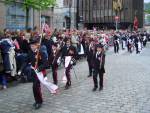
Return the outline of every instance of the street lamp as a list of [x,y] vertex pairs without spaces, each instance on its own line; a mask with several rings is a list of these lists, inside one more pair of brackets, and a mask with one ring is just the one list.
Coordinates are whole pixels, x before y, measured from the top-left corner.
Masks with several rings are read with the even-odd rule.
[[115,16],[116,27],[116,31],[118,31],[118,26],[119,16]]
[[77,10],[76,17],[76,27],[78,30],[79,26],[78,27],[79,19],[79,0],[77,0],[77,5],[76,3],[77,7],[76,5]]
[[123,5],[122,7],[123,3],[122,0],[113,0],[113,10],[114,10],[116,14],[115,18],[116,26],[116,32],[118,29],[118,22],[119,18],[118,13],[120,13],[122,11],[123,7]]
[[72,0],[70,0],[69,5],[69,31],[71,28],[71,10]]

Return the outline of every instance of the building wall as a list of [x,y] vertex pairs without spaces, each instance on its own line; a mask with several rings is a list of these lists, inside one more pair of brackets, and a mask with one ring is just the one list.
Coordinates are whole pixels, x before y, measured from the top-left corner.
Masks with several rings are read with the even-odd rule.
[[45,18],[45,21],[50,25],[48,26],[53,27],[53,8],[50,8],[50,9],[42,11],[41,14],[41,16]]
[[121,11],[116,14],[114,10],[113,12],[113,0],[78,0],[80,1],[79,6],[79,15],[81,15],[83,16],[84,24],[92,25],[97,24],[101,24],[105,25],[111,23],[113,25],[115,22],[115,17],[116,15],[119,16],[119,23],[122,24],[126,25],[126,23],[134,24],[133,23],[135,15],[136,10],[138,12],[136,13],[139,20],[140,26],[138,27],[142,27],[143,25],[143,5],[144,1],[142,0],[122,0],[122,5],[123,7]]
[[[69,16],[69,6],[68,6],[64,4],[64,0],[57,0],[57,5],[53,10],[51,9],[43,11],[37,11],[33,9],[30,9],[30,16],[29,21],[29,25],[32,29],[35,26],[37,26],[39,29],[42,25],[43,24],[39,21],[45,22],[43,21],[47,21],[50,26],[50,27],[55,28],[61,29],[65,27],[66,27],[67,22],[66,24],[65,16]],[[0,29],[9,28],[14,30],[17,29],[25,29],[25,16],[26,16],[24,11],[20,8],[18,4],[14,5],[7,6],[4,4],[0,2]],[[71,11],[71,28],[75,28],[76,26],[76,0],[72,0],[72,5],[70,9]],[[9,15],[8,12],[8,8],[11,13]],[[22,20],[22,21],[19,19],[17,18],[21,18]],[[71,0],[68,0],[68,4],[70,1]],[[14,15],[17,15],[15,18]],[[19,26],[18,23],[21,23]],[[12,8],[9,7],[11,6]],[[39,17],[41,16],[42,18]]]
[[[63,3],[67,0],[63,1],[65,0],[57,0],[57,7],[54,7],[53,23],[53,27],[60,29],[65,28],[66,28],[66,23],[67,25],[65,18],[65,16],[68,16],[69,18],[69,6],[68,6]],[[77,0],[72,0],[72,5],[70,9],[71,11],[71,28],[75,28],[76,26],[76,8],[75,3],[76,5],[75,1]],[[68,3],[71,1],[67,1]]]
[[[0,2],[0,30],[3,30],[4,28],[8,28],[12,30],[20,29],[23,30],[25,29],[25,16],[26,18],[25,11],[21,8],[21,4],[17,4],[17,3],[13,5],[5,5],[4,3]],[[53,19],[52,15],[53,17],[52,13],[53,14],[51,9],[44,11],[41,12],[36,10],[30,9],[29,16],[29,27],[32,28],[35,26],[37,26],[40,30],[41,25],[40,20],[41,22],[41,16],[48,18],[49,18],[49,19],[48,23],[51,27],[53,23]]]
[[0,3],[0,31],[4,29],[5,27],[6,21],[6,19],[5,16],[6,18],[5,14],[6,16],[5,7],[3,3]]

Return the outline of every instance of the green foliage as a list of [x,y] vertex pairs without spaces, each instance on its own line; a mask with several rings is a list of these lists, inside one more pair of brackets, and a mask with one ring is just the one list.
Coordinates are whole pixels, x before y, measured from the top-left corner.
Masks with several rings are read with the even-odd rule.
[[144,12],[150,14],[150,3],[144,3]]
[[56,0],[4,0],[6,4],[21,3],[23,8],[26,9],[28,8],[32,8],[38,10],[43,10],[47,9],[51,7],[54,7],[56,4]]
[[149,10],[150,8],[150,3],[144,3],[144,10]]
[[51,7],[54,7],[56,4],[56,0],[5,0],[3,1],[7,4],[12,4],[17,3],[22,4],[22,8],[26,11],[26,30],[28,28],[29,18],[29,12],[30,8],[32,8],[38,10],[43,10],[47,9]]
[[150,14],[150,9],[148,10],[144,10],[145,13]]

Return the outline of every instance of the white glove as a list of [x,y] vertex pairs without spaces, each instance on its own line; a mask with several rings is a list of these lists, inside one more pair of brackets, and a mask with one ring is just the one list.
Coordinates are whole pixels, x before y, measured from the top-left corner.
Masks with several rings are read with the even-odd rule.
[[73,65],[73,61],[71,61],[70,64]]

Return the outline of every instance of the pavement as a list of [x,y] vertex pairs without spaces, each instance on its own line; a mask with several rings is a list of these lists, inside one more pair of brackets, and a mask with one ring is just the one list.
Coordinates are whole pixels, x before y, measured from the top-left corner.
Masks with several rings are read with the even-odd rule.
[[[104,78],[104,87],[103,91],[92,92],[93,82],[92,78],[87,78],[88,73],[88,69],[86,60],[80,60],[74,68],[78,77],[78,79],[75,78],[73,70],[72,73],[72,87],[68,90],[64,90],[65,84],[60,80],[64,74],[64,69],[60,69],[58,74],[59,78],[59,84],[60,90],[59,94],[55,95],[50,94],[48,90],[42,86],[42,89],[44,101],[42,108],[38,110],[34,110],[32,106],[34,102],[32,91],[32,83],[19,84],[16,86],[11,87],[5,90],[0,91],[0,113],[150,113],[150,68],[149,70],[150,62],[150,43],[148,46],[142,50],[142,53],[137,55],[135,52],[131,54],[127,52],[127,50],[124,51],[120,50],[119,54],[114,54],[113,50],[111,47],[106,54],[106,72]],[[50,72],[48,76],[52,82],[52,76]]]

